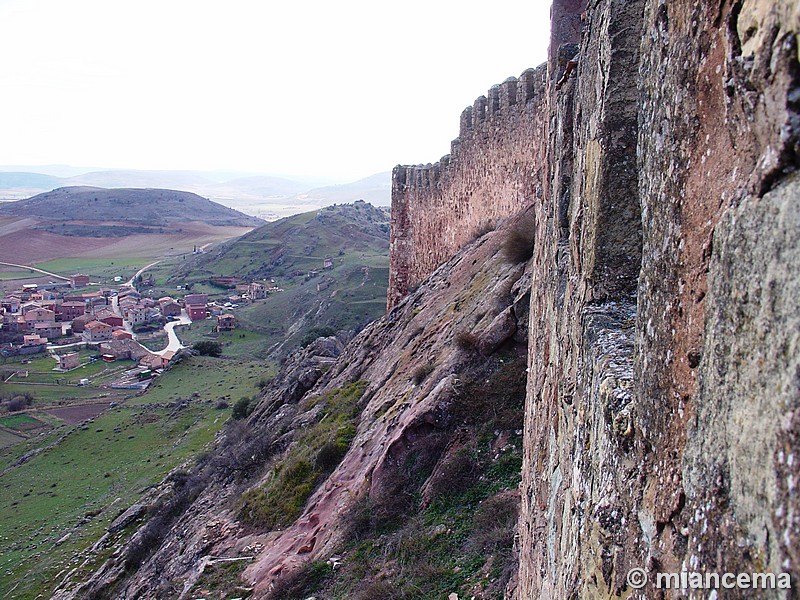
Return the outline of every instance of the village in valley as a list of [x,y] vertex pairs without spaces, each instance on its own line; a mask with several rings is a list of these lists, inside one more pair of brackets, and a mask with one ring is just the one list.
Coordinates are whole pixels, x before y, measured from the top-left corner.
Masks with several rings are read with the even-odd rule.
[[[144,405],[165,410],[187,403],[206,418],[223,418],[238,403],[246,404],[275,370],[281,356],[322,336],[356,329],[384,310],[388,267],[385,246],[388,241],[387,212],[362,202],[302,214],[264,225],[244,237],[209,249],[211,244],[196,244],[192,250],[145,257],[116,256],[58,259],[30,266],[8,264],[0,279],[0,457],[32,448],[65,425],[82,428],[100,419],[114,419],[119,408],[135,412]],[[363,235],[341,238],[338,232],[354,225],[365,228]]]
[[[5,382],[28,377],[24,357],[49,353],[53,359],[53,371],[69,373],[85,365],[87,361],[101,360],[109,363],[121,360],[133,361],[134,366],[122,372],[107,386],[120,389],[144,389],[174,358],[183,345],[174,331],[174,326],[212,319],[216,333],[231,331],[237,327],[237,320],[230,310],[242,304],[265,299],[269,294],[283,290],[266,282],[243,282],[229,278],[218,283],[236,289],[225,302],[209,301],[209,295],[204,293],[187,293],[179,297],[164,296],[156,299],[149,296],[145,290],[153,285],[152,277],[140,274],[115,289],[91,283],[89,275],[78,273],[61,282],[51,282],[47,284],[25,284],[5,294],[0,301],[2,313],[2,332],[0,354],[3,358],[22,357],[17,370],[4,377]],[[156,351],[139,341],[165,332],[167,336],[167,346]],[[89,379],[81,378],[78,385],[86,385]]]
[[66,573],[96,568],[107,554],[88,551],[103,539],[109,549],[128,538],[136,523],[127,522],[127,508],[141,503],[144,494],[209,450],[226,431],[243,425],[278,372],[283,358],[321,338],[339,337],[325,347],[336,347],[385,311],[388,276],[388,212],[361,201],[290,216],[213,247],[190,240],[174,247],[163,242],[144,257],[122,252],[33,260],[21,256],[0,270],[0,471],[7,512],[0,519],[3,549],[0,553],[0,589],[13,589],[23,598],[48,597]]

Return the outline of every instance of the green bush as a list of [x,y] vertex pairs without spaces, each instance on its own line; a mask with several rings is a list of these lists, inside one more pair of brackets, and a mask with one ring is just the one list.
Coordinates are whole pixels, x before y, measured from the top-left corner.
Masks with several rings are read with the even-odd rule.
[[318,327],[314,327],[306,333],[301,342],[301,347],[304,348],[314,342],[318,337],[329,337],[336,334],[336,330],[329,326],[320,326]]
[[350,444],[355,436],[356,430],[352,424],[348,424],[339,428],[334,439],[329,440],[325,442],[318,452],[315,459],[315,467],[321,471],[326,472],[332,471],[341,462],[349,448]]
[[252,411],[251,405],[252,401],[251,397],[244,396],[237,401],[234,405],[231,416],[234,420],[242,419],[248,416]]
[[204,356],[219,357],[222,353],[222,347],[219,342],[211,341],[200,341],[193,344],[192,348],[199,354]]

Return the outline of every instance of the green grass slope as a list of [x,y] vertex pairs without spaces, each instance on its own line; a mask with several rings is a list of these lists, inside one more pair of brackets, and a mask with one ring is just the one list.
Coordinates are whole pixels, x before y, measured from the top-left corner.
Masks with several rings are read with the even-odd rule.
[[114,544],[130,535],[131,528],[112,534],[113,543],[98,554],[84,552],[105,534],[111,522],[162,480],[166,474],[206,450],[231,413],[230,407],[239,398],[257,393],[260,380],[271,375],[261,362],[205,357],[187,357],[158,379],[145,394],[125,400],[117,396],[118,405],[74,426],[54,419],[51,426],[37,429],[28,440],[2,446],[3,437],[12,436],[12,428],[24,428],[28,423],[47,418],[46,412],[34,411],[0,417],[0,473],[0,504],[6,508],[0,516],[0,599],[28,600],[49,597],[53,588],[68,572],[89,573],[109,555]]
[[[209,254],[197,256],[178,265],[164,284],[166,289],[189,283],[193,292],[210,292],[220,298],[229,292],[209,286],[214,277],[239,277],[245,281],[265,281],[284,290],[271,294],[268,298],[237,309],[236,315],[243,327],[263,334],[265,347],[290,349],[300,343],[312,328],[329,327],[339,331],[356,330],[383,314],[388,283],[389,216],[387,211],[363,202],[355,202],[289,217],[263,226],[231,242],[221,245]],[[326,271],[323,267],[326,256],[333,260],[333,268]]]

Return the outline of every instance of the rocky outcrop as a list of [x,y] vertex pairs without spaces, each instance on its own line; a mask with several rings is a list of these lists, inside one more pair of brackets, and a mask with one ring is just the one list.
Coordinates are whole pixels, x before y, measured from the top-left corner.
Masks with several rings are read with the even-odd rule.
[[[502,248],[510,230],[525,220],[518,216],[466,247],[447,262],[383,318],[371,324],[344,348],[335,338],[321,338],[289,358],[246,422],[228,426],[216,449],[173,485],[172,497],[147,508],[149,519],[87,583],[64,582],[56,598],[192,598],[203,592],[207,566],[235,557],[243,570],[237,586],[254,597],[290,598],[272,588],[302,572],[305,566],[334,558],[341,570],[349,568],[348,556],[341,553],[353,542],[354,512],[368,505],[367,520],[403,519],[465,486],[476,485],[490,502],[516,511],[525,381],[526,336],[517,333],[527,331],[530,279],[524,262],[510,261]],[[309,480],[315,489],[286,523],[265,520],[276,497],[261,493],[311,447],[308,459],[315,469],[322,459],[337,464],[319,468],[320,476]],[[349,407],[332,432],[354,430],[344,455],[333,459],[314,444],[336,417],[329,409],[337,403]],[[509,526],[505,573],[501,579],[464,569],[461,577],[474,576],[470,589],[479,597],[491,586],[501,591],[511,577],[513,528]],[[491,466],[506,462],[515,447],[513,485],[487,488],[477,462]],[[352,583],[348,597],[370,598],[392,565],[390,561],[373,575]],[[488,575],[499,559],[490,548],[476,553]],[[450,529],[443,525],[422,535],[459,542]]]

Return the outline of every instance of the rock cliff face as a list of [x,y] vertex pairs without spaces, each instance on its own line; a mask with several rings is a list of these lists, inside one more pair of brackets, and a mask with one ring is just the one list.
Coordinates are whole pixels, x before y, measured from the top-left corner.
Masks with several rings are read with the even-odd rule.
[[[505,244],[510,232],[523,230],[530,218],[523,214],[461,249],[385,316],[369,325],[345,347],[334,338],[322,338],[290,357],[246,421],[230,424],[214,449],[187,472],[174,473],[130,515],[139,527],[128,542],[115,547],[104,540],[94,550],[112,557],[87,581],[64,580],[54,597],[60,600],[80,598],[227,598],[245,595],[257,598],[352,598],[366,600],[381,597],[445,597],[451,592],[466,590],[478,597],[496,597],[512,586],[517,563],[512,552],[519,494],[530,278],[524,259],[510,256]],[[335,573],[327,562],[334,555]],[[222,594],[217,577],[227,586]]]
[[[795,2],[710,2],[607,1],[574,7],[584,20],[577,73],[557,91],[552,81],[561,75],[551,59],[548,96],[549,134],[544,201],[536,204],[536,250],[533,260],[525,455],[522,490],[519,598],[597,598],[633,592],[633,597],[677,597],[681,592],[654,589],[657,572],[789,572],[797,583],[800,499],[795,488],[799,405],[797,296],[800,237],[798,225],[798,38],[800,13]],[[652,581],[640,592],[632,590],[625,577],[634,566],[644,568]],[[758,591],[759,597],[792,597],[788,591]],[[726,592],[726,597],[753,597],[750,590]],[[568,3],[556,2],[554,14],[565,15]],[[554,37],[576,42],[554,25]],[[712,590],[695,590],[696,597],[716,597]]]

